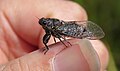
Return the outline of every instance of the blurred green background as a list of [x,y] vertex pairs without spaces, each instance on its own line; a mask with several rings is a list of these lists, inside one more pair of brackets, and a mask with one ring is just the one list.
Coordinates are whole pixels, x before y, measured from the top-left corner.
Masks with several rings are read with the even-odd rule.
[[109,64],[107,70],[110,71],[120,71],[120,0],[73,0],[83,6],[87,12],[89,20],[92,21],[101,26],[104,31],[106,35],[105,35],[104,39],[101,40],[106,43],[106,45],[108,48],[110,55],[110,59]]

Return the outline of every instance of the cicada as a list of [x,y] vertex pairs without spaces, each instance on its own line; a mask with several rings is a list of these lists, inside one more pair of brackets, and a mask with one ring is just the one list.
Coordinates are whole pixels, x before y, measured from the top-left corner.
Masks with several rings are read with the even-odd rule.
[[40,20],[39,18],[39,23],[43,28],[44,29],[46,34],[45,34],[43,38],[43,42],[45,46],[45,52],[44,54],[46,54],[46,53],[49,49],[49,46],[48,48],[47,44],[51,36],[55,37],[54,38],[55,43],[56,42],[55,38],[58,38],[67,48],[67,45],[60,39],[63,39],[71,45],[66,39],[65,37],[69,37],[81,39],[85,39],[96,40],[104,37],[105,34],[104,33],[102,29],[96,24],[90,21],[65,21],[54,18],[41,18]]

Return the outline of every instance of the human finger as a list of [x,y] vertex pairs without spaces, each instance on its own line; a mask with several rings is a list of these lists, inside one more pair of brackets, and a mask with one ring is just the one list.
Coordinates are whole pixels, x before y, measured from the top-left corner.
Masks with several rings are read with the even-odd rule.
[[65,46],[60,44],[63,44],[61,43],[54,44],[50,46],[49,45],[50,49],[44,56],[44,53],[39,50],[38,50],[26,55],[12,61],[6,64],[1,66],[0,69],[1,70],[8,70],[6,71],[13,70],[24,70],[22,71],[36,70],[53,71],[81,71],[79,70],[86,71],[99,71],[100,69],[100,62],[96,52],[94,50],[91,44],[88,40],[79,40],[73,39],[75,40],[69,40],[72,44],[73,45],[69,47],[65,49],[64,50]]

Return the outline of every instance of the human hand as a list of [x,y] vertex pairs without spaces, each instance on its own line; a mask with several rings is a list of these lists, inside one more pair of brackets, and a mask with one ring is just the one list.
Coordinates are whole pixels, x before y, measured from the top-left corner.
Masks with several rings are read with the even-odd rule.
[[[100,68],[101,70],[102,71],[106,68],[108,60],[108,53],[105,46],[104,45],[101,41],[97,40],[91,40],[90,42],[86,40],[81,40],[73,39],[68,41],[72,43],[72,46],[69,47],[64,50],[63,51],[64,47],[65,46],[60,43],[54,44],[49,46],[50,48],[46,55],[36,49],[44,47],[42,40],[44,34],[44,30],[42,28],[38,23],[38,19],[35,17],[52,17],[57,18],[63,20],[87,20],[87,16],[84,10],[78,5],[70,1],[52,0],[45,1],[43,0],[35,0],[37,1],[30,0],[26,0],[26,2],[23,1],[25,0],[12,0],[8,1],[4,0],[5,1],[0,1],[0,61],[1,67],[0,65],[0,70],[3,71],[7,70],[8,71],[13,70],[17,71],[20,70],[27,71],[31,70],[38,71],[36,70],[45,71],[53,71],[51,70],[60,71],[95,71]],[[51,38],[48,44],[50,44],[54,43],[52,38]],[[98,53],[99,59],[97,56]],[[91,45],[92,43],[93,47]],[[97,53],[94,52],[96,51]],[[31,52],[33,53],[28,53]],[[100,58],[100,63],[99,61]]]

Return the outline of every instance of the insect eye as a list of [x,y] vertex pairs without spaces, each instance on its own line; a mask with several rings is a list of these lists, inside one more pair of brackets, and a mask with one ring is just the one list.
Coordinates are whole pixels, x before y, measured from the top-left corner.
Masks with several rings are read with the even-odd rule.
[[41,20],[43,21],[40,21],[41,26],[42,25],[46,25],[47,22],[45,20]]
[[46,21],[41,22],[45,25],[46,25]]
[[46,25],[46,23],[45,18],[41,18],[39,21],[39,24],[42,25]]

